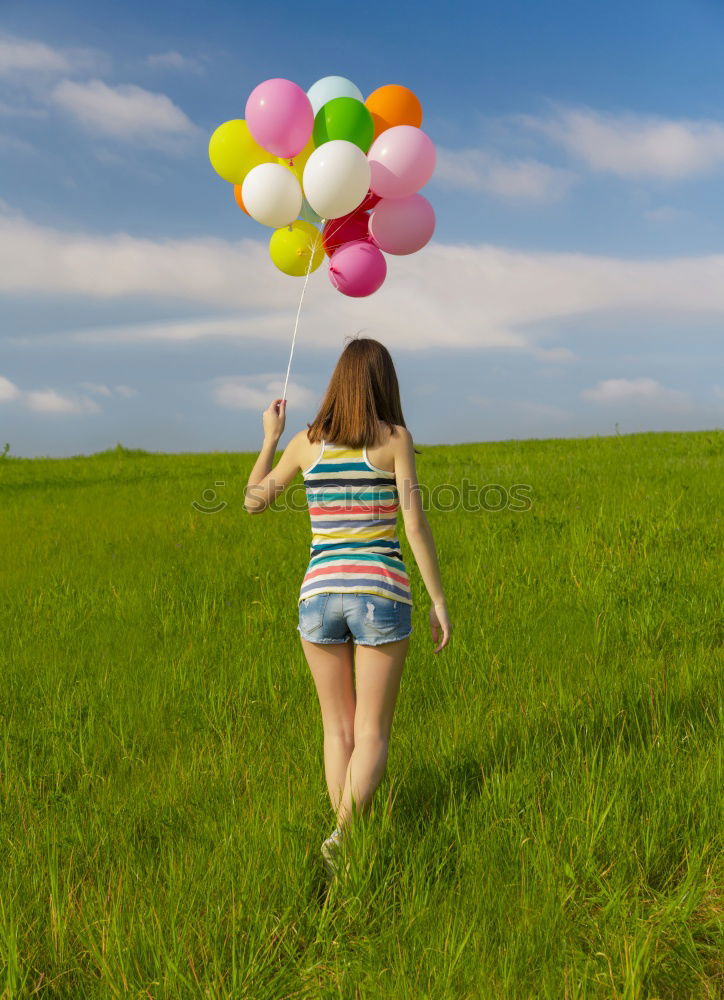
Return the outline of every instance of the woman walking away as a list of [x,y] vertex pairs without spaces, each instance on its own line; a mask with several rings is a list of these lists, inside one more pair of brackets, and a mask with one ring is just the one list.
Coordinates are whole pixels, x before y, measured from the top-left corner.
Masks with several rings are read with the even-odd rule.
[[321,848],[329,872],[334,873],[343,831],[355,812],[367,812],[386,767],[392,720],[411,631],[412,596],[396,530],[397,512],[401,506],[406,535],[431,601],[429,617],[435,654],[448,645],[451,629],[432,533],[420,500],[413,441],[403,419],[396,373],[389,351],[377,340],[352,337],[337,362],[319,412],[312,423],[292,437],[273,471],[272,462],[285,425],[286,400],[275,399],[263,414],[264,443],[246,487],[245,508],[251,513],[263,512],[301,471],[304,478],[312,532],[310,558],[298,599],[299,623],[297,627],[319,699],[324,731],[324,768],[337,826]]

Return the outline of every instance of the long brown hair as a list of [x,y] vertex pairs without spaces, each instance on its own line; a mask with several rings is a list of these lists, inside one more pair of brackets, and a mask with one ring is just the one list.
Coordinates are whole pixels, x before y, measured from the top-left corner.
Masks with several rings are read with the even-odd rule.
[[334,369],[321,406],[313,422],[308,425],[307,437],[310,443],[324,439],[330,442],[354,448],[373,446],[378,436],[378,421],[386,423],[394,434],[394,424],[406,427],[401,408],[398,380],[392,359],[386,347],[375,339],[351,336]]

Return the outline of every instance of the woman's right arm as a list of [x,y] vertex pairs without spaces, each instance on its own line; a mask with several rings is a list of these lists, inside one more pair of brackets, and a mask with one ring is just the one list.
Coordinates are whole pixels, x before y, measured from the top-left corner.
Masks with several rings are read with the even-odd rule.
[[438,652],[448,644],[451,628],[446,601],[442,585],[438,560],[431,528],[423,508],[417,476],[413,441],[410,432],[405,428],[399,427],[396,437],[394,454],[396,481],[406,536],[432,603],[429,616],[433,640],[437,645],[433,652]]

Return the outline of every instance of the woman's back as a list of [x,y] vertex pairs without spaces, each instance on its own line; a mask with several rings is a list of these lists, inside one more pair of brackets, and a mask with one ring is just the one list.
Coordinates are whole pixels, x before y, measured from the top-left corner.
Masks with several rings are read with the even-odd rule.
[[402,558],[396,527],[399,500],[394,471],[379,468],[370,461],[366,447],[354,448],[322,441],[315,462],[303,471],[312,532],[309,564],[301,586],[299,600],[324,592],[351,593],[371,593],[412,605],[408,574]]
[[[399,428],[394,424],[392,431],[387,423],[378,422],[378,433],[374,445],[367,445],[367,456],[371,464],[379,469],[395,472],[395,444],[399,439]],[[302,463],[302,470],[314,464],[320,455],[322,446],[321,441],[309,442],[306,431],[300,433],[303,448]]]

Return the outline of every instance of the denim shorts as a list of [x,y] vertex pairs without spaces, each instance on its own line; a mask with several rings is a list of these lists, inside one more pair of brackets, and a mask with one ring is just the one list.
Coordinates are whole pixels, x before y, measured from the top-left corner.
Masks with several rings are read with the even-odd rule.
[[411,634],[411,604],[372,594],[323,592],[299,601],[299,623],[297,628],[302,638],[315,643],[341,643],[352,639],[357,645],[377,645],[405,638]]

